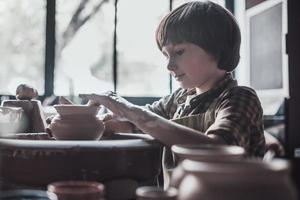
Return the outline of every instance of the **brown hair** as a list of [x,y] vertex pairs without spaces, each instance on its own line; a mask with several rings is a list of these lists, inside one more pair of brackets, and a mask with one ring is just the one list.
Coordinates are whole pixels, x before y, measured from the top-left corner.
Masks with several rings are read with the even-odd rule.
[[178,44],[183,42],[187,42],[195,44],[204,49],[208,53],[212,55],[218,62],[218,67],[223,70],[230,71],[234,70],[238,64],[240,57],[240,46],[241,38],[239,26],[231,13],[219,5],[209,1],[203,2],[196,1],[183,4],[165,16],[160,23],[156,31],[156,41],[160,51],[164,45],[171,44]]

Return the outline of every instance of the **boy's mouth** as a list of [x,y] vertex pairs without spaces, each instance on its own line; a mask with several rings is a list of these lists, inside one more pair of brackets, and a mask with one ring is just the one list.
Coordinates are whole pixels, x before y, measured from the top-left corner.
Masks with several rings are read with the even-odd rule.
[[180,75],[175,75],[174,78],[178,81],[182,80],[182,78],[183,78],[185,74],[178,74]]

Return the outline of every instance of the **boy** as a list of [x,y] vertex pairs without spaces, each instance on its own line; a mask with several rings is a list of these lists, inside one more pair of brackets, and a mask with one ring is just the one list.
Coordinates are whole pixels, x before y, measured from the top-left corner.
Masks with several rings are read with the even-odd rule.
[[152,136],[168,146],[175,144],[219,144],[238,145],[244,147],[249,156],[263,156],[265,151],[265,141],[263,133],[262,110],[259,100],[254,90],[250,88],[238,86],[231,74],[239,62],[239,53],[241,36],[239,28],[233,16],[227,10],[216,4],[208,1],[204,2],[197,1],[187,3],[177,8],[164,17],[157,28],[156,39],[159,48],[168,61],[167,68],[173,76],[179,83],[181,87],[170,95],[164,97],[151,105],[140,107],[130,103],[113,92],[99,95],[93,94],[81,96],[95,103],[102,104],[112,111],[113,115],[106,123],[107,128],[120,131],[130,130],[131,125]]

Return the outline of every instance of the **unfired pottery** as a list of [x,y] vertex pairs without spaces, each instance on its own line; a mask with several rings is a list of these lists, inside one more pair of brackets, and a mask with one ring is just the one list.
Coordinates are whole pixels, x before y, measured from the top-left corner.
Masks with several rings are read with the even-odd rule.
[[172,171],[170,186],[178,188],[185,174],[181,162],[185,159],[194,160],[198,161],[207,162],[227,162],[231,161],[240,160],[244,158],[245,154],[245,150],[241,147],[237,146],[223,145],[192,145],[186,144],[184,145],[173,145],[171,149],[175,155],[179,162],[178,166]]
[[284,200],[282,199],[296,200],[296,191],[289,177],[289,165],[287,161],[283,160],[276,160],[276,159],[268,163],[265,163],[258,160],[249,160],[225,162],[213,163],[215,162],[203,162],[188,160],[184,160],[182,164],[183,168],[186,173],[179,187],[179,200],[197,200],[201,199],[210,200],[255,200]]
[[53,118],[49,127],[51,133],[56,139],[61,140],[98,140],[102,135],[104,131],[104,124],[96,115],[99,110],[99,107],[93,106],[77,105],[73,105],[68,104],[64,105],[56,105],[53,107],[57,110],[58,114]]
[[16,92],[16,99],[21,100],[30,100],[34,99],[38,97],[38,91],[36,89],[29,85],[25,84],[21,84],[17,87]]
[[32,133],[45,132],[46,124],[46,122],[42,107],[41,102],[37,100],[6,100],[2,102],[2,106],[5,107],[18,107],[23,109],[26,116],[29,120],[29,124],[27,130],[24,132]]
[[0,137],[12,137],[17,133],[27,132],[29,125],[29,120],[24,111],[22,108],[10,107],[0,107]]
[[163,188],[151,186],[142,186],[144,187],[139,187],[136,191],[137,200],[176,200],[177,198],[178,193],[176,188],[171,188],[173,187],[167,188],[165,191]]
[[47,187],[49,192],[55,193],[57,195],[58,199],[59,200],[104,200],[105,192],[104,186],[102,183],[89,181],[62,181],[58,182],[50,183]]

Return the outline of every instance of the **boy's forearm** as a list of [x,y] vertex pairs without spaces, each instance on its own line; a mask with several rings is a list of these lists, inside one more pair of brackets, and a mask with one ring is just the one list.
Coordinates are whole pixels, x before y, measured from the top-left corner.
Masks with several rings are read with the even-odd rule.
[[166,145],[170,146],[176,144],[210,144],[225,143],[222,139],[215,137],[209,137],[205,135],[199,131],[193,129],[176,123],[166,119],[156,114],[141,107],[134,107],[128,114],[128,119],[134,124],[142,131],[150,135],[159,140]]
[[105,134],[120,133],[129,133],[133,132],[133,131],[135,127],[131,122],[125,121],[112,120],[108,120],[106,121],[105,122]]

